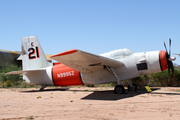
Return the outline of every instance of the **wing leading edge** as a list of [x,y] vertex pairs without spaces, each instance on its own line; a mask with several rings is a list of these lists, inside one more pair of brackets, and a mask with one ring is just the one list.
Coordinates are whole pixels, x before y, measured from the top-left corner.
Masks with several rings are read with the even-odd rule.
[[50,57],[50,58],[55,60],[63,64],[76,70],[80,72],[92,72],[96,71],[101,70],[105,67],[103,66],[106,65],[110,67],[115,68],[119,67],[123,65],[123,63],[113,59],[108,58],[98,55],[97,55],[90,53],[75,49],[71,49],[73,50],[66,51]]
[[35,74],[46,71],[46,69],[38,69],[36,70],[28,70],[18,71],[14,71],[6,73],[6,75],[15,74],[25,74],[29,73],[33,74],[37,73]]

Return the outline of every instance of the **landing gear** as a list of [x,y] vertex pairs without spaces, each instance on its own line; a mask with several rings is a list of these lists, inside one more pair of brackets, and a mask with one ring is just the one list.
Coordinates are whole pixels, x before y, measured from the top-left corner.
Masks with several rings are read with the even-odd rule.
[[43,91],[47,86],[42,86],[39,90],[39,91]]
[[125,89],[124,88],[121,84],[120,80],[113,68],[110,67],[106,65],[104,65],[104,69],[105,69],[114,76],[115,79],[117,80],[118,84],[115,88],[114,91],[115,94],[124,94],[125,93]]
[[114,93],[117,94],[124,94],[125,92],[125,90],[123,86],[121,85],[117,85],[114,90]]
[[128,85],[128,91],[137,91],[137,86],[134,84],[131,85],[133,86]]
[[[120,81],[121,81],[116,73],[113,68],[106,65],[104,65],[104,69],[106,69],[110,74],[111,72],[111,76],[112,74],[116,80],[117,80],[118,84],[114,89],[114,93],[117,94],[124,94],[125,92],[125,90],[123,86],[122,86]],[[131,79],[127,80],[129,81],[128,90],[131,91],[137,91],[137,86],[134,84],[132,84]]]
[[129,81],[128,90],[129,91],[137,91],[137,87],[134,83],[133,85],[131,80],[127,80]]

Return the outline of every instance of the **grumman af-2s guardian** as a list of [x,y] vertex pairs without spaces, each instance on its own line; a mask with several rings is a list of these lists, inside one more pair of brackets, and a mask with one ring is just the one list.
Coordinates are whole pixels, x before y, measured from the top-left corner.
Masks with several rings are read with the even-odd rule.
[[22,61],[23,71],[15,71],[6,74],[23,74],[23,78],[27,83],[35,85],[42,85],[41,90],[42,90],[47,86],[63,86],[82,85],[86,84],[87,85],[91,85],[109,83],[118,81],[118,85],[114,88],[114,93],[120,94],[125,93],[125,88],[121,85],[121,81],[128,80],[129,84],[128,89],[133,91],[137,91],[137,86],[131,82],[131,79],[145,74],[150,74],[172,69],[172,72],[174,72],[173,64],[172,63],[176,58],[170,56],[170,52],[164,51],[154,51],[148,52],[134,53],[128,49],[121,49],[102,54],[98,55],[86,52],[76,49],[74,49],[60,53],[56,55],[51,56],[51,59],[58,61],[58,63],[51,64],[47,61],[42,49],[36,36],[32,36],[22,38]]

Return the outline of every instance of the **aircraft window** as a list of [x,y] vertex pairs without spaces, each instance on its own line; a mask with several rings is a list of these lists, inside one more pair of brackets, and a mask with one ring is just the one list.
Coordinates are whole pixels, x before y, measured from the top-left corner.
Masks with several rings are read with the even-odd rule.
[[111,56],[115,57],[113,58],[122,57],[128,56],[134,53],[128,49],[120,49],[118,50],[112,51],[112,55]]
[[123,56],[123,51],[121,50],[117,50],[112,52],[112,56],[115,57]]
[[128,49],[124,49],[124,54],[122,55],[127,56],[128,56],[132,54],[133,52]]
[[100,55],[110,58],[115,58],[116,59],[125,57],[130,55],[134,53],[128,49],[118,49],[120,50],[116,50],[106,53]]

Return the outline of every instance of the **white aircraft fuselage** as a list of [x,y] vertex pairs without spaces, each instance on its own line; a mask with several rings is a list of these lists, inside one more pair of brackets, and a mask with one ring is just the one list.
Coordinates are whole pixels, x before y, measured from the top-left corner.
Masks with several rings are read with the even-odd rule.
[[[114,82],[118,81],[105,69],[100,70],[102,71],[90,72],[84,72],[82,73],[75,70],[69,67],[59,63],[55,63],[55,65],[43,68],[47,70],[45,71],[41,74],[37,73],[36,75],[34,72],[33,76],[29,77],[28,78],[28,82],[26,78],[26,80],[29,84],[42,85],[52,85],[61,86],[76,85],[80,85],[85,84],[92,85],[108,83]],[[100,55],[106,57],[125,63],[124,64],[124,65],[120,67],[114,69],[116,72],[118,76],[121,81],[131,79],[140,76],[140,75],[149,74],[160,72],[168,69],[166,68],[168,67],[163,66],[163,62],[166,62],[166,57],[162,55],[166,55],[165,51],[155,51],[149,52],[133,53],[127,56],[112,57],[112,53],[118,51],[118,50],[110,52],[103,54]],[[129,50],[127,49],[121,49],[119,51]],[[162,56],[161,60],[160,56]]]

